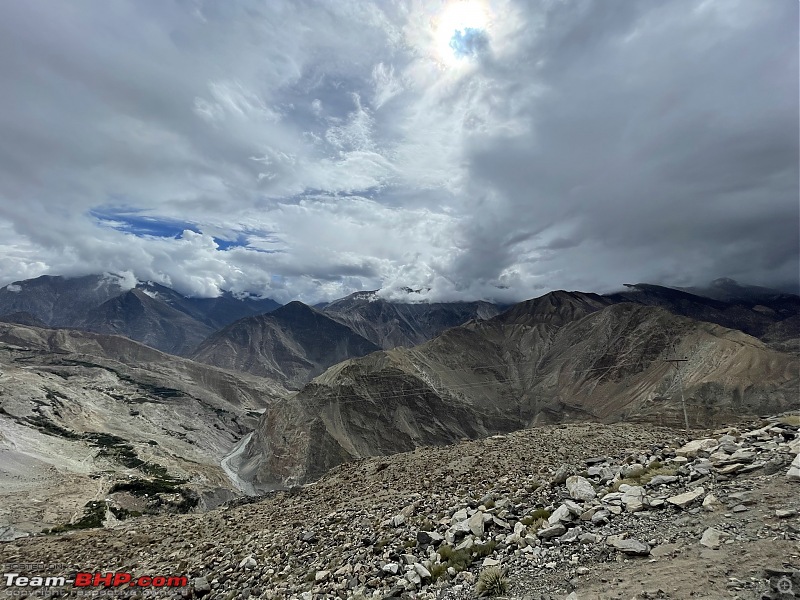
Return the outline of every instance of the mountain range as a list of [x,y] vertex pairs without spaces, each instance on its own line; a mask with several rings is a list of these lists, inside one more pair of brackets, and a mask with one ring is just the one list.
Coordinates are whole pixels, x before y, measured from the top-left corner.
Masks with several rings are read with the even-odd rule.
[[192,350],[204,339],[220,328],[244,317],[269,312],[281,305],[273,300],[249,297],[237,297],[227,291],[215,298],[197,298],[185,296],[165,286],[151,282],[139,282],[132,288],[123,284],[121,279],[112,275],[90,275],[80,277],[42,276],[35,279],[15,282],[0,289],[0,319],[31,324],[35,321],[49,327],[74,328],[109,334],[122,335],[168,353],[182,355]]
[[[713,426],[748,414],[773,413],[797,407],[800,384],[800,296],[719,280],[702,289],[678,289],[646,284],[629,285],[612,294],[557,291],[509,306],[481,303],[391,303],[370,290],[315,307],[223,293],[219,298],[189,298],[156,283],[139,283],[131,288],[113,276],[45,277],[15,283],[0,289],[0,453],[11,467],[15,502],[32,489],[62,507],[109,491],[128,478],[155,478],[174,492],[180,482],[208,506],[241,491],[251,493],[311,481],[341,462],[515,430],[542,423],[639,421],[683,427],[685,413],[691,427]],[[15,523],[56,522],[29,507],[12,513]],[[118,493],[114,501],[127,510],[144,509],[138,499]],[[0,502],[0,517],[12,509]],[[60,477],[47,476],[50,464]]]
[[[692,427],[713,426],[744,415],[797,408],[800,382],[797,328],[784,325],[800,313],[800,297],[783,294],[736,303],[727,303],[664,287],[639,284],[619,293],[604,296],[560,291],[512,306],[508,311],[482,322],[472,322],[448,330],[425,344],[377,353],[335,365],[288,400],[270,405],[242,456],[241,472],[258,486],[312,480],[339,463],[367,456],[485,436],[545,422],[584,420],[605,422],[639,420],[679,426],[684,422],[681,394],[686,394],[687,418]],[[679,375],[670,359],[683,358]]]

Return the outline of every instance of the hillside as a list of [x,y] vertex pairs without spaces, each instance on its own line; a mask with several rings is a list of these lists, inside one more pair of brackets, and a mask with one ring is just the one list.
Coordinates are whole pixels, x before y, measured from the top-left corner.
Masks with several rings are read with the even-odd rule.
[[[280,386],[266,380],[236,374],[165,354],[125,338],[61,329],[43,329],[0,322],[0,522],[11,529],[10,535],[66,524],[91,502],[108,497],[118,514],[187,510],[197,503],[210,507],[241,492],[239,484],[229,478],[220,462],[256,424],[259,412],[286,392]],[[124,490],[138,481],[140,486],[129,493]],[[149,501],[140,496],[142,489],[148,492]]]
[[57,575],[38,571],[39,563],[65,564],[64,576],[76,570],[186,576],[186,585],[168,593],[214,600],[245,594],[269,599],[396,598],[423,600],[464,600],[478,596],[480,577],[491,565],[502,569],[507,600],[546,599],[561,600],[763,598],[778,600],[781,582],[800,586],[799,471],[788,466],[800,450],[798,427],[790,417],[758,421],[715,431],[694,432],[691,442],[681,432],[652,426],[590,424],[546,426],[440,448],[425,447],[394,456],[370,458],[338,467],[313,484],[230,504],[203,514],[134,519],[114,524],[112,528],[22,539],[2,547],[8,558],[33,565],[20,571],[23,576]]
[[354,357],[359,357],[381,349],[375,344],[317,310],[295,300],[269,314],[242,319],[214,334],[202,342],[191,356],[195,360],[224,368],[233,369],[272,379],[291,389],[297,389],[332,365]]
[[800,374],[796,357],[772,349],[752,336],[713,324],[677,316],[661,308],[626,303],[604,306],[596,298],[559,292],[517,306],[491,320],[451,329],[428,343],[409,349],[395,349],[333,366],[288,400],[274,404],[263,416],[242,457],[241,474],[259,486],[313,479],[340,462],[427,445],[448,444],[465,437],[474,439],[539,423],[594,419],[605,422],[640,420],[676,426],[683,422],[678,379],[668,358],[686,357],[680,371],[691,425],[712,426],[742,415],[781,411],[796,406]]

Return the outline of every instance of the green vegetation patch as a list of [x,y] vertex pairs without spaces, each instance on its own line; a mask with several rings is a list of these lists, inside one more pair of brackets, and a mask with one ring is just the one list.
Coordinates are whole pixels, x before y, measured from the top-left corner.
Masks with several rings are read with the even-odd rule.
[[35,427],[42,433],[56,437],[61,437],[67,439],[80,439],[81,435],[65,428],[55,423],[43,415],[39,414],[24,417],[22,420]]
[[503,570],[495,566],[492,566],[484,568],[479,575],[476,590],[478,593],[479,597],[494,596],[499,596],[506,593],[508,588],[508,581]]
[[72,530],[87,529],[101,527],[106,514],[106,506],[105,502],[99,501],[91,501],[85,504],[83,518],[74,523],[59,525],[43,532],[46,533],[59,533]]
[[[115,483],[108,493],[126,492],[138,497],[148,497],[148,513],[154,514],[160,512],[161,508],[172,506],[176,512],[187,513],[199,504],[199,496],[193,491],[182,486],[187,480],[169,479],[155,479],[151,480],[141,479],[131,479],[133,480]],[[163,498],[163,494],[172,495],[177,495],[181,498],[176,502],[168,501]]]

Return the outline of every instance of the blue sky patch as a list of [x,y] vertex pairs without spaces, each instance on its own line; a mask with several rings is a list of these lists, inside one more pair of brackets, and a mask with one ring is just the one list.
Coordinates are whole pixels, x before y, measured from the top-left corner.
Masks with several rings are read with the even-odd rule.
[[169,238],[179,238],[185,229],[200,233],[196,225],[192,223],[174,219],[153,217],[141,214],[140,210],[132,209],[100,208],[91,210],[90,214],[100,222],[115,229],[141,237],[145,236]]
[[450,41],[450,46],[453,50],[454,54],[459,58],[464,58],[478,55],[488,47],[488,38],[486,30],[470,27],[455,31],[453,36]]

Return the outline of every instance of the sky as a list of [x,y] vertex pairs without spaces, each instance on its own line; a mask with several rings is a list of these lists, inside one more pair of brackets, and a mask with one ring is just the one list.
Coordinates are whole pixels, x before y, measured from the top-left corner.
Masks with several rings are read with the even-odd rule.
[[0,285],[45,274],[70,276],[106,272],[162,283],[188,295],[214,296],[225,290],[307,302],[329,301],[357,290],[380,289],[386,298],[403,299],[403,288],[422,289],[415,299],[517,301],[558,289],[607,292],[638,281],[679,286],[702,285],[721,277],[798,292],[800,267],[798,2],[794,0],[450,0],[446,1],[174,0],[8,0],[0,6]]

